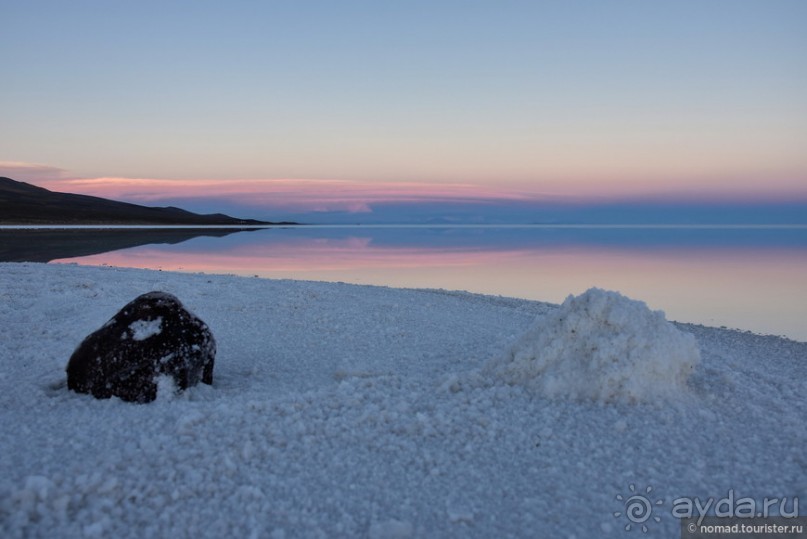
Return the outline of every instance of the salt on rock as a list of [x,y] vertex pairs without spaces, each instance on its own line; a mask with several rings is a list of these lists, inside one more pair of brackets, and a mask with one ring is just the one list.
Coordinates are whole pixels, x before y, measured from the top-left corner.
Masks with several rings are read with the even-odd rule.
[[593,288],[578,296],[569,296],[557,311],[537,320],[506,354],[491,363],[488,367],[498,377],[511,384],[521,384],[547,397],[606,402],[647,402],[674,397],[686,390],[686,380],[700,360],[700,353],[694,336],[679,330],[666,320],[663,311],[652,311],[643,302],[630,299],[617,292]]

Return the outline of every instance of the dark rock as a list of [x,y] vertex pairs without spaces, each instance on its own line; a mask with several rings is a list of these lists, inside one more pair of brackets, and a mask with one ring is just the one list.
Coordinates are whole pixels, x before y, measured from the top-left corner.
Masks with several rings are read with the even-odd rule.
[[128,304],[101,328],[85,338],[70,358],[66,369],[68,388],[81,393],[90,393],[97,398],[116,396],[124,400],[143,403],[153,401],[157,394],[157,377],[164,375],[171,376],[179,390],[196,385],[200,381],[212,385],[212,380],[216,345],[212,334],[206,324],[183,307],[175,296],[162,292],[150,292],[140,296]]

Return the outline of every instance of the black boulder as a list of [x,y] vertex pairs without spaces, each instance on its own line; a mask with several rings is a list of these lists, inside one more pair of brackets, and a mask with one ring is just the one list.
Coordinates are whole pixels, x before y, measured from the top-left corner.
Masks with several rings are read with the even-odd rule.
[[67,366],[68,389],[102,398],[116,396],[126,401],[143,403],[153,401],[157,395],[157,377],[167,375],[172,377],[178,389],[184,389],[195,385],[200,381],[211,385],[216,348],[215,340],[207,325],[193,314],[186,310],[175,296],[162,292],[149,292],[138,297],[124,307],[100,329],[87,336],[72,355]]

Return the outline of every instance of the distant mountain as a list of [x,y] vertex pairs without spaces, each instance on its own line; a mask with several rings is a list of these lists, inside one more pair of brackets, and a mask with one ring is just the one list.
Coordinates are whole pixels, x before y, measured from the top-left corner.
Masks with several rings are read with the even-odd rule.
[[151,207],[115,201],[93,196],[55,192],[5,177],[0,177],[0,224],[43,225],[47,224],[86,225],[247,225],[290,224],[295,223],[274,223],[248,219],[240,219],[219,213],[201,215],[174,207]]

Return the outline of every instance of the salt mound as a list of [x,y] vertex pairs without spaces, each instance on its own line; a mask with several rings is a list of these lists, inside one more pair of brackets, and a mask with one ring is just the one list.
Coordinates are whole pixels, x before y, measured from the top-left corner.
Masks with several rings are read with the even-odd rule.
[[667,321],[662,311],[652,311],[642,302],[630,299],[618,293],[593,288],[576,297],[570,295],[557,311],[537,320],[505,356],[491,366],[495,373],[511,384],[522,384],[552,398],[559,397],[606,402],[618,401],[645,402],[672,396],[684,390],[687,377],[701,358],[694,336],[680,331]]

